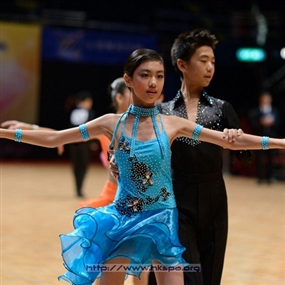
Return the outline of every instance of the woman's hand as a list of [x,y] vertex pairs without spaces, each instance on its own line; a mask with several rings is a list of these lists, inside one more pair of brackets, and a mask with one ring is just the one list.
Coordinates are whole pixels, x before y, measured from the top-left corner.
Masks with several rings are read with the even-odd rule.
[[[13,130],[19,129],[28,130],[50,130],[52,129],[41,127],[37,126],[39,125],[31,124],[15,120],[8,120],[1,123],[1,127]],[[64,145],[61,145],[57,147],[57,151],[58,155],[62,155],[64,151]]]

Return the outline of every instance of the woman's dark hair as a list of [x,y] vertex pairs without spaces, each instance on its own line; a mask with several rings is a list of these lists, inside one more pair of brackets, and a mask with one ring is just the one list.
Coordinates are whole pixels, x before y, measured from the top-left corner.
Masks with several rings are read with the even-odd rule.
[[150,61],[157,61],[161,62],[164,67],[164,61],[161,55],[160,55],[155,51],[150,49],[143,48],[139,49],[138,49],[131,53],[131,54],[127,59],[124,66],[124,73],[131,77],[133,76],[134,72],[138,66],[145,62]]
[[188,31],[180,34],[175,40],[171,49],[171,56],[172,64],[176,71],[180,72],[177,66],[177,60],[180,59],[185,61],[189,61],[189,60],[195,52],[198,47],[205,46],[209,46],[214,50],[218,41],[215,35],[210,33],[207,29],[195,29],[194,30]]

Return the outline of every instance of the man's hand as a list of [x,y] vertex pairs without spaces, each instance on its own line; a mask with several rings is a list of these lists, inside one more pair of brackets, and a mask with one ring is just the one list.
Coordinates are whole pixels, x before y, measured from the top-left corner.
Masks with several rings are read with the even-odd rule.
[[228,142],[232,143],[236,141],[237,138],[243,134],[243,133],[242,129],[229,129],[225,128],[223,131],[223,138],[228,140]]

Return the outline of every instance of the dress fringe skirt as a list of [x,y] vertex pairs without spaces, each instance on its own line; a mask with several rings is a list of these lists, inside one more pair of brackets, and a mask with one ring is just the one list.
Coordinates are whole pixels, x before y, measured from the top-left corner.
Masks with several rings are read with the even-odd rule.
[[74,231],[65,235],[60,235],[62,250],[62,256],[67,272],[59,277],[59,280],[64,280],[75,285],[91,285],[95,279],[100,277],[102,272],[106,261],[116,258],[127,258],[126,271],[126,277],[130,274],[139,277],[143,268],[152,265],[153,260],[157,260],[164,266],[173,266],[180,265],[184,266],[187,264],[181,256],[185,249],[180,243],[177,234],[178,216],[176,208],[152,210],[139,212],[130,217],[119,213],[114,204],[95,209],[87,207],[81,208],[75,212],[74,219]]

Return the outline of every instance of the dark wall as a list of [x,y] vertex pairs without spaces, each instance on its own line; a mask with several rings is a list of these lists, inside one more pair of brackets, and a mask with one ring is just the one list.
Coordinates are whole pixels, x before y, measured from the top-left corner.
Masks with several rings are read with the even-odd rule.
[[44,61],[42,65],[42,73],[40,97],[40,118],[39,122],[41,125],[59,129],[65,128],[69,126],[68,119],[69,118],[66,104],[69,97],[82,90],[88,90],[93,94],[95,115],[96,117],[111,111],[111,101],[108,92],[108,86],[114,79],[122,75],[122,66],[103,66],[92,64],[80,64],[61,62],[52,62]]

